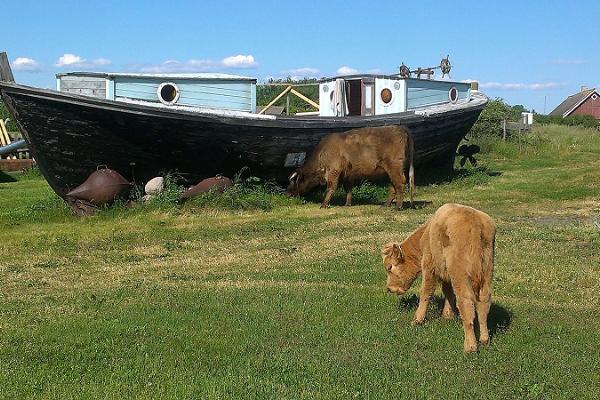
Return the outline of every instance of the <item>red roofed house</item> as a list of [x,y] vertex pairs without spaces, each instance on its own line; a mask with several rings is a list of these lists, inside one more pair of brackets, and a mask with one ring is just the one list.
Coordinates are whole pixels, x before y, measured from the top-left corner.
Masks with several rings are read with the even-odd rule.
[[591,115],[597,119],[600,123],[600,95],[597,90],[593,88],[591,89],[583,86],[580,92],[570,96],[566,99],[548,115],[561,115],[563,118],[572,115]]

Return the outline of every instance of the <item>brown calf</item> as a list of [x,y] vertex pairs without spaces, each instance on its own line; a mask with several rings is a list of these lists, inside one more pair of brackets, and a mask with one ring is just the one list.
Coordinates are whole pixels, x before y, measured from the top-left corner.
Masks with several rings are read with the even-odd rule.
[[321,207],[327,207],[341,179],[346,191],[346,206],[351,205],[353,184],[356,180],[377,178],[388,175],[392,185],[385,206],[389,206],[395,197],[398,210],[402,207],[406,181],[404,173],[406,161],[409,166],[410,196],[411,206],[413,202],[414,180],[413,158],[414,148],[412,138],[407,128],[402,126],[385,126],[383,127],[354,129],[343,134],[332,134],[327,136],[318,144],[305,164],[291,175],[288,190],[289,195],[302,194],[321,184],[327,184],[327,191]]
[[442,284],[445,302],[442,314],[444,318],[454,318],[454,313],[452,305],[456,304],[463,322],[464,332],[464,352],[472,352],[477,350],[477,342],[474,331],[474,320],[477,313],[480,331],[480,343],[489,344],[489,334],[487,326],[487,318],[491,303],[491,288],[493,272],[495,233],[495,224],[487,214],[473,208],[457,204],[446,204],[439,208],[432,217],[404,240],[401,244],[391,243],[384,246],[382,253],[383,260],[387,273],[387,291],[401,295],[406,292],[419,274],[423,274],[419,304],[412,324],[421,324],[424,320],[428,304],[439,280]]

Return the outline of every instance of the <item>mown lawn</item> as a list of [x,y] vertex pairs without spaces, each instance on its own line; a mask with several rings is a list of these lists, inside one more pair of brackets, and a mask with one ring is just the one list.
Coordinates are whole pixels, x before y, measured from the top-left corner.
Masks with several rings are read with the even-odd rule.
[[[381,208],[372,201],[385,197],[385,187],[362,186],[355,197],[359,204],[345,209],[341,192],[334,207],[321,210],[317,201],[289,200],[280,195],[241,193],[246,209],[207,200],[179,209],[166,202],[131,210],[116,207],[89,218],[74,218],[36,173],[17,176],[15,183],[0,175],[0,260],[0,398],[272,398],[317,399],[344,398],[598,398],[600,384],[600,132],[560,127],[540,128],[521,141],[471,140],[482,145],[479,168],[460,171],[452,182],[417,187],[417,200],[432,202],[421,208],[398,212]],[[433,307],[424,326],[411,327],[419,283],[402,299],[384,292],[385,276],[379,253],[383,243],[402,239],[445,202],[459,202],[482,209],[495,218],[498,228],[493,304],[490,320],[492,345],[471,356],[462,354],[463,332],[459,323],[440,320],[440,308]]]

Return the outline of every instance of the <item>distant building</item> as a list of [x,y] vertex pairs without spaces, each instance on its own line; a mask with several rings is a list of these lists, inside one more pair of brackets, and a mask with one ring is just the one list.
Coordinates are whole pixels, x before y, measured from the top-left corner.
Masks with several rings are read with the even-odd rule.
[[583,86],[579,93],[569,96],[548,115],[561,115],[563,118],[572,115],[590,115],[596,118],[600,123],[600,95],[596,89]]

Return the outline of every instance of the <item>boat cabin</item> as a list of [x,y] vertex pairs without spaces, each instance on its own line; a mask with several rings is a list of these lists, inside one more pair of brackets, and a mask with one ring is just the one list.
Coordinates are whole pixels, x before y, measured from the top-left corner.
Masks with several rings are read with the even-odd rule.
[[402,78],[396,75],[356,75],[329,79],[321,81],[319,85],[319,116],[370,116],[412,111],[436,105],[466,103],[470,98],[470,83],[412,78]]
[[[141,74],[74,72],[57,74],[57,91],[66,92],[119,101],[137,103],[162,107],[185,106],[200,110],[231,111],[256,114],[256,79],[242,76],[210,73],[182,74]],[[471,95],[469,83],[415,78],[404,78],[397,75],[352,75],[322,80],[319,84],[319,111],[314,113],[322,117],[359,116],[372,116],[414,111],[437,105],[467,103]]]
[[143,74],[109,73],[73,72],[57,74],[57,90],[59,91],[119,101],[148,103],[159,106],[182,106],[256,113],[256,79],[237,75],[206,73],[184,74]]

